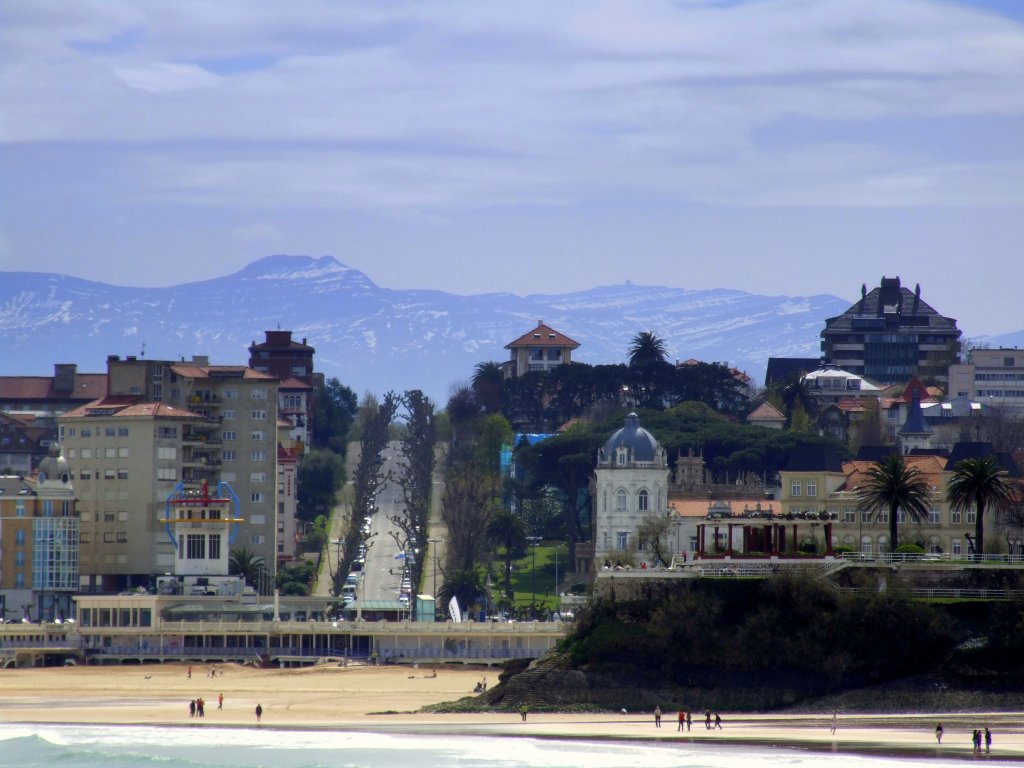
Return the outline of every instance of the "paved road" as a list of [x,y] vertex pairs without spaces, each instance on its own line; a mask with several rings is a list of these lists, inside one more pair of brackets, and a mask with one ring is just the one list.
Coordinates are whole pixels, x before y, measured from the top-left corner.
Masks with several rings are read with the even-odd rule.
[[389,531],[397,531],[396,526],[387,518],[401,513],[404,508],[402,490],[397,482],[403,461],[400,451],[400,441],[391,441],[383,452],[381,470],[385,475],[390,471],[395,480],[382,486],[378,493],[371,525],[371,536],[358,594],[359,600],[371,600],[396,601],[399,595],[403,562],[399,557],[400,547]]

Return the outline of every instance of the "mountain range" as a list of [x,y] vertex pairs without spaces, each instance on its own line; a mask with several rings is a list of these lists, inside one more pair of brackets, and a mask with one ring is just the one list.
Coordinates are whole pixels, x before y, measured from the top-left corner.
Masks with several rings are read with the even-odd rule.
[[[825,319],[843,313],[853,302],[829,295],[801,297],[757,295],[730,289],[699,290],[630,284],[598,287],[575,293],[520,296],[505,292],[464,296],[435,290],[395,290],[378,286],[364,274],[330,257],[272,256],[255,261],[235,274],[204,281],[159,288],[122,287],[55,274],[0,271],[0,375],[46,375],[55,363],[77,363],[81,372],[104,372],[107,355],[139,355],[162,360],[205,355],[215,364],[245,364],[252,341],[262,341],[264,330],[286,329],[316,348],[315,369],[360,393],[418,388],[443,406],[452,385],[467,382],[477,362],[507,360],[505,345],[544,322],[581,343],[573,359],[592,364],[625,362],[631,338],[648,329],[666,341],[671,358],[726,362],[761,382],[769,356],[816,357]],[[1024,343],[1024,331],[988,340],[995,346]]]

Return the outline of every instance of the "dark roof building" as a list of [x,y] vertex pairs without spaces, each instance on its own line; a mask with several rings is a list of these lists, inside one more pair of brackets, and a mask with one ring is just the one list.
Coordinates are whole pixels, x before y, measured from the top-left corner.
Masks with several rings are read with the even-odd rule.
[[899,384],[914,376],[946,386],[948,366],[958,358],[960,333],[955,319],[944,317],[921,299],[919,284],[913,291],[901,286],[900,278],[883,278],[880,286],[870,291],[863,285],[861,299],[840,316],[827,319],[825,328],[821,333],[822,354],[826,363],[884,384]]

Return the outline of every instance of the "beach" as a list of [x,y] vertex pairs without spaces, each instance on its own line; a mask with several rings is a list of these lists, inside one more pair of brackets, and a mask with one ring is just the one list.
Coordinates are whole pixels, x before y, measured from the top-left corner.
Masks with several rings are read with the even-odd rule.
[[[215,677],[207,665],[186,665],[165,665],[0,669],[0,723],[23,723],[302,729],[549,738],[701,744],[714,743],[800,748],[840,753],[883,754],[953,758],[972,756],[971,731],[988,726],[994,735],[991,759],[1024,761],[1024,730],[1020,713],[894,714],[839,712],[835,735],[831,734],[832,714],[750,714],[722,712],[722,730],[706,730],[702,712],[695,712],[690,732],[678,732],[675,711],[664,711],[661,728],[655,728],[652,713],[579,714],[529,713],[525,723],[518,713],[435,714],[417,712],[421,707],[470,695],[475,685],[486,677],[490,686],[497,684],[497,669],[440,666],[435,677],[430,669],[407,666],[324,665],[291,669],[265,669],[217,664]],[[190,717],[189,702],[201,697],[205,700],[205,717]],[[935,742],[934,728],[941,721],[945,731],[941,746]],[[255,711],[258,703],[263,711],[257,726]],[[223,693],[223,709],[217,706]]]

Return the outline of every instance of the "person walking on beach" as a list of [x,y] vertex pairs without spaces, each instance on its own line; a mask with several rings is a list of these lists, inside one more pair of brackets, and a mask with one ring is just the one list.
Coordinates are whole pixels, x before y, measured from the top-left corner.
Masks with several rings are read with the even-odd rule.
[[717,712],[714,717],[715,721],[715,729],[722,729],[722,720],[719,714]]
[[660,706],[656,706],[654,713],[655,724],[656,728],[660,728],[661,726],[662,710],[661,712]]
[[187,670],[187,679],[191,679],[192,675],[192,668],[190,665]]
[[677,732],[685,731],[685,726],[686,714],[684,710],[680,709],[678,713],[678,723]]
[[223,703],[224,697],[223,693],[220,693],[218,699],[218,707],[217,707],[220,711],[223,707]]
[[711,730],[712,726],[711,725],[711,714],[710,709],[706,709],[705,716],[705,724],[706,730]]
[[975,754],[980,753],[981,741],[981,734],[980,730],[976,729],[972,733],[973,750]]
[[984,738],[985,750],[986,754],[990,753],[991,746],[992,740],[992,736],[990,731],[988,727],[985,727],[984,732]]
[[686,717],[686,726],[687,726],[686,730],[690,732],[692,725],[692,713],[687,710]]
[[834,710],[832,719],[831,728],[831,734],[834,735],[836,731],[837,727],[838,718],[838,714],[837,710]]
[[261,720],[261,718],[263,711],[262,706],[258,702],[255,709],[255,715],[258,724]]
[[525,703],[520,706],[520,711],[522,722],[527,722],[528,707]]
[[937,725],[935,729],[935,736],[938,744],[941,744],[942,739],[944,732],[943,726],[940,721]]
[[189,707],[189,711],[190,717],[195,717],[196,711],[196,702],[194,699],[190,701]]

